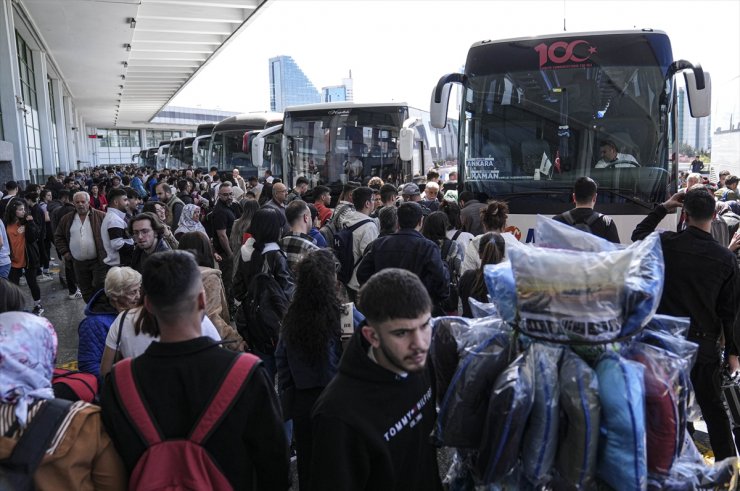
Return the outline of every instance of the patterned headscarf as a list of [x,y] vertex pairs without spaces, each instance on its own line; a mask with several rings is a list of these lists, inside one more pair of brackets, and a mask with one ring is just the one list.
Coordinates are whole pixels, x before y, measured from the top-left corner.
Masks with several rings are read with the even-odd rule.
[[20,425],[25,428],[29,404],[38,399],[53,399],[54,395],[51,384],[57,348],[57,336],[52,325],[47,319],[23,312],[8,312],[0,314],[0,403],[15,404],[15,415]]
[[203,225],[198,221],[193,218],[196,210],[201,210],[199,206],[192,204],[188,204],[184,206],[180,216],[178,226],[174,233],[202,232],[206,235],[206,231]]

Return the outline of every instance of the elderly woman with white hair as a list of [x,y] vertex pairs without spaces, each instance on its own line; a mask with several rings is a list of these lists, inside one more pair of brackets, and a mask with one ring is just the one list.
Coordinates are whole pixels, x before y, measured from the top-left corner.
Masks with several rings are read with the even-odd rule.
[[85,310],[86,317],[80,322],[78,329],[79,340],[78,349],[78,367],[80,371],[93,374],[98,376],[106,339],[110,327],[120,312],[136,307],[140,304],[140,293],[142,277],[140,273],[129,267],[113,267],[107,272],[104,289],[97,292],[88,303]]

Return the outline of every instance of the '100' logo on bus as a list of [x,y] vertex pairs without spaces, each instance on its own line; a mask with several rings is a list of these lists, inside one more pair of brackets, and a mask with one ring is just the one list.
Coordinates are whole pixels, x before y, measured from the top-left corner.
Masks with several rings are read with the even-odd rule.
[[[542,43],[534,47],[539,56],[539,67],[541,68],[548,62],[555,64],[561,64],[570,62],[575,63],[581,63],[587,61],[591,56],[597,52],[597,49],[584,40],[577,40],[570,42],[560,41],[554,42],[549,45]],[[584,45],[586,53],[583,53],[583,48],[578,50],[583,54],[587,55],[583,57],[576,56],[574,52],[579,45]]]

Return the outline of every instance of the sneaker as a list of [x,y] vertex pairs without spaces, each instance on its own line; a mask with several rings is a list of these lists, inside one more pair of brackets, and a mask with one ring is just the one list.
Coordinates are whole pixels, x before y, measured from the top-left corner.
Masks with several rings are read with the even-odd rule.
[[38,276],[37,277],[37,282],[46,282],[51,281],[54,279],[52,275],[48,274],[42,274]]
[[44,308],[39,304],[37,305],[35,305],[32,311],[33,314],[39,316],[41,316],[44,312]]
[[81,299],[82,297],[82,295],[79,289],[76,289],[78,290],[74,293],[68,295],[68,298],[71,299]]

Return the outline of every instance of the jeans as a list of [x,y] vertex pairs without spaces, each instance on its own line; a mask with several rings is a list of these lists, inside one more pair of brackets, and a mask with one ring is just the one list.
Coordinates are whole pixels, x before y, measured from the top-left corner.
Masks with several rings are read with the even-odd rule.
[[11,267],[10,263],[5,265],[0,265],[0,277],[7,279],[8,279]]

